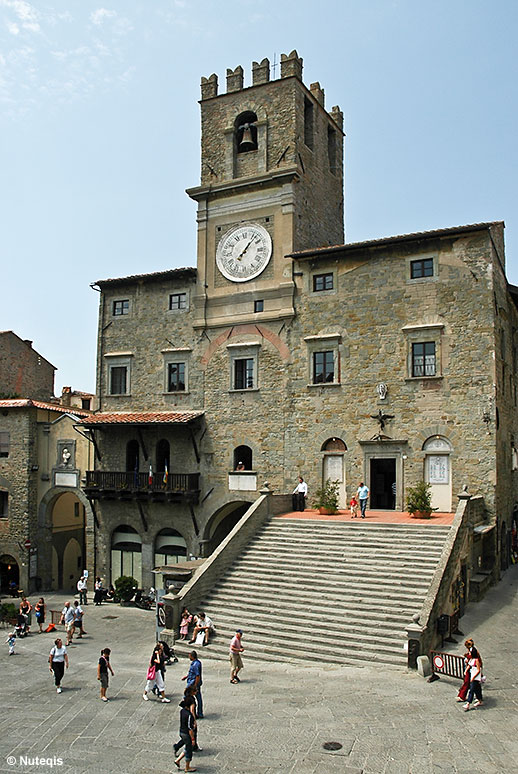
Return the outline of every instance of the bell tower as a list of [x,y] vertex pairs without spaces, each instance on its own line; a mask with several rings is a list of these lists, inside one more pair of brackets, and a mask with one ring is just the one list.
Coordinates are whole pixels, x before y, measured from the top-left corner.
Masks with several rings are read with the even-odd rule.
[[286,319],[294,316],[292,260],[284,257],[294,251],[343,243],[343,115],[338,107],[325,111],[323,90],[317,82],[307,88],[302,81],[302,59],[293,50],[289,55],[281,54],[280,79],[270,80],[270,64],[267,58],[252,64],[252,85],[245,88],[243,68],[227,69],[225,94],[218,94],[217,74],[201,79],[201,184],[186,191],[198,204],[198,243],[197,258],[199,282],[195,299],[196,327],[215,327]]

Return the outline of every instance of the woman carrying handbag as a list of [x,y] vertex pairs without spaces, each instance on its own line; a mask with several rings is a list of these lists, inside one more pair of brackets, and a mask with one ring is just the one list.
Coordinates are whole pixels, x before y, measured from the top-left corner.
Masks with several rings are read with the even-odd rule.
[[162,645],[159,641],[155,646],[150,661],[147,672],[147,680],[143,696],[144,701],[149,701],[148,693],[156,684],[162,703],[170,703],[170,699],[165,697],[165,687],[162,675],[165,670],[165,658]]

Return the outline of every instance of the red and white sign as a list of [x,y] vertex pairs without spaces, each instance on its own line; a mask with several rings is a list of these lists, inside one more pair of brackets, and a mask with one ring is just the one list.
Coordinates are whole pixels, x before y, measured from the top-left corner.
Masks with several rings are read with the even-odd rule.
[[30,549],[32,544],[31,545],[31,541],[28,539],[26,539],[24,543],[24,545],[26,549]]
[[435,655],[433,660],[434,666],[437,671],[442,670],[444,666],[444,659],[439,655]]

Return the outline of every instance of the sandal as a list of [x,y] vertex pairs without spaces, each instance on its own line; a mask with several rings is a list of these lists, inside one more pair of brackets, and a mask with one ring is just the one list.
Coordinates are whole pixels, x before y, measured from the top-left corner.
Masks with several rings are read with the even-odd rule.
[[238,680],[234,679],[232,679],[231,678],[230,683],[235,684],[237,684]]

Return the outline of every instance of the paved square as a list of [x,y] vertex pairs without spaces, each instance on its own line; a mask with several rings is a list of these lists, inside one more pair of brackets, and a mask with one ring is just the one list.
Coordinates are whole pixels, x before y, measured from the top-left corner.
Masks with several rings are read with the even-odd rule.
[[[465,634],[473,636],[483,655],[487,679],[484,707],[465,713],[454,700],[460,682],[442,678],[431,685],[414,674],[383,668],[320,668],[280,664],[269,665],[245,659],[241,685],[230,685],[227,662],[210,660],[208,650],[225,652],[229,643],[216,639],[208,649],[199,649],[204,665],[205,720],[199,721],[199,741],[203,751],[192,761],[200,773],[235,772],[250,774],[332,772],[382,774],[498,774],[518,771],[518,699],[516,659],[518,632],[518,566],[513,566],[479,606],[472,605],[460,625]],[[98,607],[88,604],[84,625],[89,635],[69,648],[70,668],[66,674],[61,695],[56,694],[46,660],[55,636],[37,633],[16,642],[16,656],[9,657],[7,644],[0,656],[2,664],[0,739],[0,771],[15,773],[53,770],[63,774],[113,774],[161,774],[175,770],[171,748],[177,737],[180,700],[188,664],[185,658],[167,669],[166,692],[173,701],[168,705],[141,699],[154,636],[153,613],[111,604]],[[108,704],[100,702],[96,666],[101,647],[111,647],[115,677],[111,679]],[[46,598],[51,609],[59,609],[66,598],[54,595]],[[20,757],[49,759],[49,764],[25,765]],[[324,742],[340,742],[340,750],[326,752]],[[461,655],[463,637],[451,648]],[[252,652],[254,642],[247,642],[245,631],[244,644]],[[12,766],[7,761],[8,755],[16,759]]]

